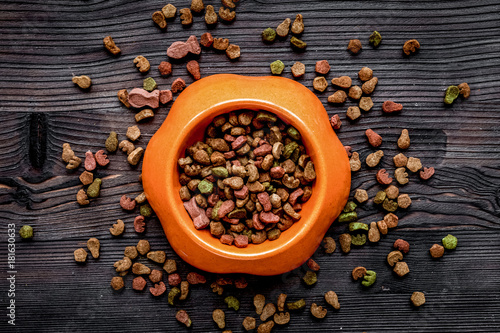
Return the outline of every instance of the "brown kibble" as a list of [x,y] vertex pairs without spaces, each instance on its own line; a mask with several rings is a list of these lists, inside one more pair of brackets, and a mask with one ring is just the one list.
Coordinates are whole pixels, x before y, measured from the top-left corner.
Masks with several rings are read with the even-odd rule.
[[152,251],[147,253],[147,258],[157,263],[162,264],[164,263],[166,259],[166,255],[165,251]]
[[139,277],[134,278],[132,282],[132,290],[143,291],[147,284],[147,281],[141,276],[137,276]]
[[184,26],[188,26],[192,24],[193,22],[193,16],[191,10],[188,8],[184,8],[179,10],[181,23]]
[[277,304],[277,308],[279,312],[283,312],[285,309],[285,301],[286,303],[287,294],[281,293],[278,297]]
[[351,172],[359,171],[361,168],[361,162],[359,158],[359,154],[356,152],[352,152],[352,155],[349,161],[351,170]]
[[271,320],[265,323],[260,324],[258,327],[257,333],[269,333],[271,332],[273,327],[274,327],[275,322]]
[[227,57],[232,60],[239,58],[241,53],[240,52],[240,48],[239,46],[234,44],[231,44],[227,47],[226,52]]
[[154,285],[154,287],[152,287],[149,289],[151,294],[154,296],[161,296],[167,289],[166,284],[165,286],[164,282],[160,282],[160,283]]
[[286,313],[275,313],[273,318],[275,323],[279,325],[284,325],[290,322],[290,313],[288,312],[284,312]]
[[255,318],[251,317],[245,317],[242,324],[245,330],[248,331],[255,329],[256,325],[256,321]]
[[261,321],[265,321],[272,316],[273,316],[276,311],[276,308],[274,304],[273,303],[269,303],[265,305],[260,316]]
[[370,68],[366,67],[364,67],[358,72],[358,76],[361,81],[367,81],[373,78],[373,72]]
[[97,258],[99,257],[100,243],[98,239],[96,238],[90,238],[87,242],[87,247],[89,251],[90,251],[93,258]]
[[91,81],[90,77],[89,77],[85,75],[80,75],[82,76],[73,76],[72,81],[73,83],[77,84],[80,88],[84,89],[88,89],[91,85],[92,82]]
[[393,270],[398,276],[402,277],[409,273],[410,271],[408,266],[406,262],[405,262],[400,261],[396,263]]
[[190,272],[187,276],[187,280],[191,285],[204,284],[206,283],[206,278],[202,275],[198,273],[194,272]]
[[128,163],[132,165],[137,165],[139,162],[144,152],[144,150],[142,147],[138,147],[129,154],[127,158]]
[[295,19],[293,23],[291,28],[291,32],[294,34],[301,34],[304,30],[303,16],[301,14],[297,14]]
[[351,235],[346,233],[339,235],[339,242],[343,253],[349,253],[351,248]]
[[211,5],[207,5],[205,15],[205,21],[207,25],[214,25],[217,23],[218,19],[217,13],[215,11],[214,7]]
[[88,185],[92,183],[93,181],[93,175],[91,172],[85,171],[78,177],[83,185]]
[[124,257],[123,259],[119,260],[114,263],[113,267],[115,267],[116,272],[124,272],[128,270],[132,266],[132,262],[130,258],[128,257]]
[[143,109],[135,115],[135,118],[136,122],[140,122],[140,121],[154,117],[154,112],[150,109]]
[[181,282],[181,278],[179,274],[177,273],[173,273],[168,276],[168,284],[173,287],[178,286]]
[[327,303],[333,307],[334,309],[339,310],[340,308],[340,304],[338,300],[338,297],[336,293],[332,291],[328,291],[324,296]]
[[119,47],[117,46],[116,45],[111,36],[108,36],[103,39],[103,43],[105,47],[108,51],[114,55],[118,55],[121,51]]
[[213,47],[217,50],[224,51],[228,48],[229,44],[229,40],[226,38],[214,38]]
[[470,88],[468,84],[464,82],[464,83],[459,84],[457,87],[459,88],[459,92],[463,97],[467,99],[470,95]]
[[114,276],[116,277],[113,277],[110,284],[113,289],[117,291],[123,288],[124,287],[124,283],[123,278],[119,276]]
[[360,203],[366,202],[368,199],[368,195],[366,190],[362,189],[357,189],[355,193],[354,198],[355,199]]
[[137,245],[136,246],[137,250],[141,255],[145,255],[146,254],[150,251],[150,243],[146,240],[139,240]]
[[91,202],[88,199],[88,197],[84,189],[80,189],[77,193],[77,196],[76,196],[78,204],[82,205],[80,206],[87,205]]
[[348,50],[354,54],[360,53],[358,52],[361,51],[362,47],[361,41],[358,39],[353,39],[349,41],[349,43],[347,49]]
[[75,155],[74,151],[71,148],[69,144],[70,143],[63,143],[62,148],[63,146],[62,159],[63,161],[67,163],[71,161],[71,160]]
[[433,176],[434,172],[435,174],[435,169],[432,167],[426,168],[428,167],[424,167],[423,170],[420,171],[419,175],[422,180],[426,180]]
[[388,228],[393,228],[397,227],[399,219],[398,218],[395,214],[391,213],[389,213],[384,216],[384,221],[386,224]]
[[398,262],[403,259],[403,255],[400,251],[396,250],[391,252],[387,255],[387,260],[388,264],[392,267]]
[[344,148],[348,157],[350,158],[352,154],[352,147],[350,146],[344,146]]
[[170,4],[168,4],[162,8],[162,12],[164,15],[166,19],[170,19],[174,17],[176,13],[177,9],[175,6],[169,3]]
[[135,147],[133,143],[127,140],[124,140],[120,142],[119,147],[122,151],[127,153],[128,156],[133,150],[134,152],[135,148]]
[[420,48],[420,44],[419,43],[416,39],[411,39],[413,40],[409,40],[404,43],[403,50],[404,54],[408,56],[409,55],[412,53],[414,53]]
[[366,135],[371,146],[376,147],[380,146],[382,143],[382,137],[371,129],[367,129],[365,132],[365,136]]
[[362,94],[362,90],[359,86],[355,85],[355,86],[350,87],[348,94],[349,97],[353,99],[358,100],[361,98]]
[[422,165],[420,159],[412,157],[410,157],[409,156],[408,161],[406,166],[410,171],[415,172],[419,171],[422,167]]
[[351,87],[352,81],[350,77],[348,76],[340,76],[342,77],[334,78],[331,81],[334,86],[337,86],[343,89],[347,89]]
[[325,250],[325,253],[329,254],[333,253],[336,249],[336,245],[335,240],[331,237],[325,237],[322,242]]
[[395,167],[399,168],[402,167],[406,167],[408,159],[403,153],[400,153],[393,157],[393,160]]
[[165,76],[167,76],[171,74],[172,72],[172,67],[171,63],[166,61],[162,61],[158,67],[158,69],[160,73],[160,75]]
[[199,64],[196,60],[192,60],[187,63],[186,67],[188,71],[193,77],[195,80],[199,80],[201,77],[200,72],[200,68]]
[[166,259],[164,266],[163,264],[163,269],[169,274],[170,274],[176,271],[177,269],[176,261],[172,259],[168,259],[167,261]]
[[347,109],[346,115],[349,119],[353,121],[361,116],[361,113],[359,108],[354,106],[352,106]]
[[140,55],[135,58],[134,58],[133,62],[139,70],[141,73],[145,73],[149,71],[150,67],[150,63],[144,56]]
[[228,8],[219,7],[219,15],[223,21],[230,22],[234,20],[236,15],[235,11],[232,11]]
[[276,33],[281,37],[285,37],[288,35],[290,26],[291,20],[290,18],[286,18],[281,24],[279,24],[276,30]]
[[330,71],[331,67],[329,64],[327,60],[320,60],[322,61],[317,61],[315,66],[315,70],[317,73],[325,75],[326,74]]
[[321,266],[317,263],[311,258],[307,261],[307,266],[308,266],[310,270],[315,272],[319,271],[320,267]]
[[116,220],[118,221],[114,224],[112,226],[109,230],[110,232],[113,236],[117,236],[121,235],[124,231],[125,227],[124,222],[121,220]]
[[151,269],[143,264],[139,263],[134,263],[132,266],[132,272],[137,275],[148,275],[151,273]]
[[392,101],[385,101],[382,106],[382,108],[383,112],[387,113],[398,112],[402,110],[403,109],[403,105]]
[[401,149],[407,149],[410,145],[410,139],[409,134],[407,129],[403,129],[399,138],[397,142],[398,147]]
[[161,11],[155,11],[152,15],[152,19],[154,23],[156,23],[159,27],[159,28],[163,29],[167,27],[167,23],[163,14]]
[[364,83],[363,84],[361,88],[364,94],[371,94],[375,89],[376,86],[378,82],[378,78],[376,77],[374,77]]
[[135,209],[136,203],[134,199],[130,198],[125,195],[123,195],[120,200],[120,206],[124,209],[128,211],[130,211]]
[[386,197],[390,199],[395,199],[397,198],[399,194],[399,190],[396,186],[392,185],[390,185],[384,190],[386,194]]
[[388,228],[386,222],[383,220],[379,221],[377,221],[377,226],[379,230],[382,235],[386,235],[388,232]]
[[128,101],[128,92],[126,89],[122,89],[118,91],[117,94],[119,101],[123,104],[128,108],[130,108],[130,104]]
[[352,277],[355,281],[362,278],[366,275],[367,270],[365,267],[359,266],[357,267],[355,267],[352,271]]
[[139,138],[141,134],[140,130],[137,125],[133,125],[135,126],[128,127],[126,134],[127,138],[131,141],[135,141]]
[[371,222],[370,224],[370,228],[368,232],[368,238],[370,242],[374,243],[379,241],[380,239],[380,232],[376,222]]
[[411,199],[408,194],[402,194],[397,197],[398,206],[403,209],[404,209],[408,208],[411,204]]
[[313,81],[313,88],[318,91],[321,92],[322,92],[328,87],[328,83],[324,77],[320,76],[316,77],[315,77]]
[[316,318],[321,319],[325,317],[327,313],[327,309],[323,308],[322,306],[318,306],[316,303],[312,303],[311,306],[310,311],[312,315]]
[[129,258],[132,260],[133,260],[138,256],[138,252],[136,246],[127,246],[124,251],[124,256]]
[[223,310],[219,309],[215,309],[212,314],[212,318],[213,320],[218,326],[221,329],[225,328],[225,314]]
[[85,262],[87,258],[87,253],[84,248],[80,248],[74,251],[74,258],[76,262]]
[[196,13],[201,13],[205,8],[204,4],[202,0],[192,0],[191,3],[191,8],[190,6],[191,11],[195,12]]
[[185,310],[178,310],[176,314],[176,320],[183,324],[187,327],[190,327],[192,324],[192,322],[188,314]]
[[[211,33],[207,32],[203,34],[202,35],[200,39],[200,44],[203,46],[208,48],[211,47],[214,41],[214,39]],[[207,5],[207,9],[208,11],[208,7]]]
[[291,68],[292,76],[293,74],[294,78],[302,77],[305,73],[305,65],[302,63],[297,61],[297,62],[294,63]]
[[444,247],[438,244],[434,244],[430,249],[430,253],[433,258],[439,258],[443,256],[444,254]]
[[403,167],[396,169],[394,175],[395,173],[395,177],[398,183],[402,185],[406,184],[409,182],[408,175],[405,168]]
[[265,303],[265,296],[260,294],[256,294],[253,299],[253,303],[255,307],[256,311],[255,309],[257,315],[261,315],[262,314]]
[[328,102],[338,104],[343,103],[346,101],[347,97],[346,93],[342,90],[338,90],[333,94],[328,97]]
[[368,155],[366,159],[366,164],[370,167],[374,167],[378,165],[381,159],[384,155],[383,151],[382,150],[378,150],[380,151],[377,151]]
[[359,105],[360,109],[361,109],[367,112],[370,111],[373,106],[373,102],[371,98],[372,97],[361,97],[360,100]]
[[186,86],[185,81],[181,78],[176,78],[178,79],[174,80],[171,86],[171,92],[174,93],[181,92]]
[[332,127],[334,130],[339,129],[341,128],[342,123],[337,113],[330,118],[330,123]]
[[393,247],[396,249],[406,254],[407,252],[408,254],[409,250],[410,246],[408,242],[402,239],[398,239],[394,242]]
[[425,304],[425,295],[421,292],[413,292],[413,293],[410,299],[413,305],[417,307],[421,306],[421,305]]

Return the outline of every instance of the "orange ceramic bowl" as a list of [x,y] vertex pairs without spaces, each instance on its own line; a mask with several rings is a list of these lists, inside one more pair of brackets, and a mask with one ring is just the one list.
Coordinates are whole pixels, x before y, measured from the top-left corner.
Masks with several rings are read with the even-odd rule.
[[[165,121],[149,142],[144,156],[142,174],[143,187],[148,200],[161,222],[168,240],[175,251],[183,260],[200,269],[216,273],[247,273],[257,275],[275,275],[289,271],[303,264],[317,249],[330,225],[340,213],[348,198],[350,187],[350,169],[347,155],[343,146],[331,128],[327,114],[320,100],[308,89],[295,81],[280,77],[249,77],[227,74],[209,76],[193,83],[178,96]],[[205,129],[215,116],[239,109],[265,110],[270,111],[300,131],[304,145],[314,164],[317,176],[313,186],[313,194],[300,213],[303,217],[276,240],[256,245],[252,244],[245,248],[224,245],[207,230],[196,230],[190,217],[184,208],[179,195],[180,186],[177,160],[183,155],[186,148],[199,140],[203,139]]]

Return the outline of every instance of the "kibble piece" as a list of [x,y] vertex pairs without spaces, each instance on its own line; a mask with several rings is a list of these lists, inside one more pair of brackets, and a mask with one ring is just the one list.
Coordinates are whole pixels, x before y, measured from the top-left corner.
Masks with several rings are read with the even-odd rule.
[[168,304],[173,305],[175,300],[179,295],[181,292],[179,288],[177,287],[173,287],[168,294]]
[[223,310],[219,309],[215,309],[212,314],[213,321],[217,324],[220,329],[226,328],[225,327],[225,314]]
[[228,308],[231,308],[235,310],[236,311],[238,311],[240,306],[240,302],[239,301],[236,297],[232,296],[229,296],[225,298],[224,301],[228,306]]
[[140,55],[135,58],[134,58],[133,62],[139,70],[141,73],[145,73],[149,71],[150,67],[150,63],[144,56]]
[[229,59],[233,60],[239,58],[240,56],[240,47],[237,45],[233,44],[229,44],[226,50],[226,55],[227,55]]
[[187,327],[190,327],[192,324],[192,322],[188,314],[185,310],[178,310],[176,314],[176,320],[183,324]]
[[263,309],[265,305],[265,296],[260,294],[256,294],[253,299],[253,303],[255,307],[256,311],[255,309],[257,315],[261,315],[263,311]]
[[124,272],[128,270],[132,266],[132,262],[130,258],[129,257],[125,257],[121,260],[119,260],[114,263],[113,267],[115,267],[116,272]]
[[352,172],[359,171],[361,168],[361,162],[359,158],[359,154],[356,152],[352,152],[352,155],[349,161],[351,170]]
[[398,262],[403,259],[403,254],[401,253],[402,252],[397,250],[390,252],[387,256],[387,260],[388,264],[392,267]]
[[339,236],[339,242],[343,253],[349,253],[351,249],[351,243],[352,239],[350,234],[344,233]]
[[143,264],[139,263],[134,263],[132,266],[132,272],[137,275],[148,275],[151,273],[151,269]]
[[328,102],[333,103],[340,104],[345,102],[347,98],[347,97],[346,93],[342,90],[338,90],[333,94],[328,97]]
[[164,263],[166,259],[166,255],[165,251],[152,251],[147,253],[147,258],[157,263],[162,264]]
[[[397,227],[399,221],[398,217],[394,214],[393,213],[389,213],[384,216],[384,221],[386,224],[388,228],[393,228]],[[389,199],[386,199],[383,201],[387,200]]]
[[415,39],[411,39],[411,40],[406,41],[403,46],[403,50],[404,54],[408,56],[409,55],[416,52],[420,47],[420,43]]
[[211,33],[207,32],[203,34],[202,35],[200,39],[200,44],[205,47],[211,47],[214,42],[214,39]]
[[359,108],[367,112],[370,111],[373,106],[373,102],[371,98],[372,97],[361,97],[360,100],[359,104]]
[[433,176],[434,172],[435,174],[435,169],[432,167],[426,168],[428,167],[424,167],[420,172],[419,175],[422,180],[426,180]]
[[465,81],[457,86],[459,89],[459,94],[463,96],[463,97],[467,99],[470,95],[470,88],[469,86]]
[[368,195],[366,190],[362,189],[357,189],[355,194],[354,197],[359,203],[362,203],[367,201],[368,199]]
[[329,254],[333,253],[336,249],[336,245],[335,240],[331,237],[325,237],[322,242],[325,250],[325,253]]
[[207,5],[206,8],[205,17],[205,21],[207,25],[212,26],[210,25],[215,25],[218,21],[218,17],[216,12],[213,6],[211,5]]
[[410,140],[409,133],[407,129],[403,129],[399,138],[397,142],[398,147],[401,149],[407,149],[410,145]]
[[411,204],[411,199],[408,194],[402,194],[398,196],[397,201],[399,207],[403,209],[404,209],[408,208]]
[[408,160],[408,159],[404,154],[400,153],[393,157],[393,160],[395,167],[399,168],[402,167],[406,167]]
[[213,47],[217,50],[224,51],[228,48],[229,44],[229,40],[226,38],[214,38]]
[[234,20],[236,15],[235,11],[231,11],[229,8],[223,9],[225,8],[221,7],[219,9],[219,15],[223,21],[230,22]]
[[376,77],[374,77],[364,83],[363,84],[361,88],[364,94],[371,94],[375,89],[376,86],[378,82],[378,78]]
[[444,247],[445,248],[449,250],[452,250],[456,248],[457,246],[458,241],[456,237],[450,234],[449,234],[441,240]]
[[316,318],[321,319],[325,317],[327,313],[327,309],[323,308],[322,306],[318,306],[316,303],[312,303],[311,306],[310,311],[312,315]]
[[256,325],[256,321],[255,318],[251,317],[245,317],[242,324],[245,330],[248,331],[255,329]]
[[139,128],[137,127],[139,126],[133,125],[135,126],[128,127],[126,134],[127,138],[132,141],[135,141],[140,137],[141,133]]
[[422,165],[420,159],[412,157],[410,157],[409,156],[408,161],[406,166],[410,171],[415,172],[419,171],[422,167]]
[[233,8],[235,8],[236,5],[233,3],[239,1],[237,0],[221,0],[222,4],[226,7]]
[[258,326],[257,333],[269,333],[271,332],[273,327],[274,327],[274,321],[270,320],[269,322],[263,323]]
[[382,105],[382,111],[386,113],[390,113],[397,112],[401,111],[403,109],[403,105],[389,100],[387,101],[385,101]]
[[379,241],[380,239],[380,232],[376,222],[371,222],[370,224],[370,228],[368,232],[368,238],[370,242],[374,243]]
[[334,308],[334,309],[339,310],[340,308],[340,303],[339,303],[337,294],[333,291],[328,291],[324,296],[326,302]]
[[144,109],[135,115],[135,119],[137,123],[146,119],[149,119],[154,117],[154,113],[153,110],[149,109]]
[[393,270],[398,276],[402,277],[409,273],[410,271],[406,262],[398,261],[395,265]]
[[150,250],[150,243],[146,240],[139,240],[138,244],[136,246],[138,252],[142,255],[143,255],[147,254]]
[[288,35],[290,26],[291,20],[290,18],[286,18],[281,24],[279,24],[276,30],[276,33],[281,37],[285,37]]
[[382,38],[381,34],[377,31],[373,31],[369,38],[369,42],[373,47],[377,48],[380,44],[382,40]]
[[358,72],[358,76],[361,81],[367,81],[373,78],[373,72],[370,68],[366,67],[364,67]]
[[33,237],[33,229],[31,226],[27,225],[24,225],[20,228],[19,233],[19,234],[22,239],[32,239]]
[[266,28],[262,33],[262,38],[264,42],[273,43],[276,37],[276,32],[275,30],[271,28]]
[[138,252],[136,246],[127,246],[124,251],[124,256],[130,258],[131,260],[135,259],[138,255]]
[[331,67],[330,66],[327,60],[320,60],[322,61],[317,61],[315,66],[315,70],[317,73],[325,75],[326,74],[329,72]]
[[354,39],[350,40],[347,48],[351,53],[356,54],[360,52],[362,48],[362,44],[360,40],[358,39]]
[[84,189],[80,189],[77,193],[76,197],[77,199],[78,204],[82,206],[87,205],[91,202],[88,199],[88,197]]
[[382,143],[382,137],[374,131],[371,129],[367,129],[365,132],[365,134],[371,146],[376,147],[380,146]]
[[84,171],[79,177],[80,180],[83,185],[88,185],[92,183],[93,181],[93,173],[86,171]]
[[390,199],[395,199],[397,198],[399,194],[399,190],[396,186],[392,185],[390,185],[384,190],[386,194],[386,197]]
[[376,276],[377,276],[376,272],[371,270],[367,270],[366,273],[363,278],[363,281],[361,282],[363,286],[368,287],[374,284],[376,280]]
[[363,278],[366,274],[367,270],[365,267],[359,266],[353,269],[351,273],[353,279],[356,281],[359,279]]
[[362,94],[362,89],[358,86],[356,85],[349,88],[348,96],[353,99],[358,100],[361,98]]
[[301,34],[304,30],[303,16],[301,14],[297,14],[295,19],[293,23],[291,28],[291,32],[294,34]]
[[188,26],[192,24],[193,22],[193,16],[191,10],[188,8],[184,8],[179,10],[181,23],[184,26]]
[[134,150],[128,155],[127,160],[131,165],[137,165],[139,162],[144,152],[144,149],[141,147],[139,147]]
[[331,81],[334,86],[337,86],[343,89],[347,89],[351,87],[352,83],[352,81],[350,77],[348,76],[340,76],[342,77],[334,78]]
[[387,195],[385,191],[378,191],[373,200],[375,204],[382,204],[384,200],[385,200]]
[[323,92],[328,87],[328,83],[324,77],[320,76],[317,77],[313,79],[313,88],[318,91],[321,92]]
[[175,6],[169,3],[170,4],[168,4],[162,8],[162,12],[165,18],[168,19],[175,17],[177,9]]
[[117,92],[117,96],[120,102],[128,108],[131,106],[128,100],[128,92],[126,89],[122,89]]
[[114,276],[116,277],[113,277],[110,284],[113,289],[117,291],[123,288],[124,287],[124,283],[123,278],[119,276]]
[[386,222],[383,220],[379,221],[377,221],[377,226],[379,230],[382,235],[386,235],[388,232],[388,228]]
[[333,129],[336,130],[341,128],[342,123],[338,114],[334,114],[330,119],[330,123]]
[[132,282],[132,289],[139,291],[143,291],[147,284],[147,281],[141,276],[137,276],[139,277],[134,278]]
[[280,60],[276,60],[270,64],[271,72],[272,74],[279,75],[283,72],[285,66],[283,62]]
[[287,296],[287,294],[285,294],[281,293],[278,297],[277,303],[277,307],[278,311],[283,312],[285,309],[285,304]]
[[177,269],[176,261],[172,259],[168,259],[167,261],[166,259],[164,266],[163,264],[163,269],[169,274],[174,273]]
[[154,296],[161,296],[164,292],[165,294],[166,289],[167,289],[163,281],[159,283],[154,285],[154,287],[152,287],[149,289],[151,294]]
[[178,78],[172,82],[171,88],[171,92],[174,93],[181,92],[186,86],[185,82],[182,78]]
[[99,257],[100,243],[98,239],[96,238],[90,238],[87,242],[87,247],[91,253],[91,254],[93,258],[97,258]]
[[452,85],[447,88],[445,93],[444,102],[446,104],[452,104],[459,95],[460,93],[460,91],[458,87]]
[[91,198],[95,198],[99,196],[100,192],[100,188],[102,183],[101,179],[97,178],[95,179],[94,179],[93,183],[89,185],[89,186],[87,189],[87,196]]
[[157,88],[157,84],[155,80],[151,77],[149,77],[143,80],[143,89],[150,92],[156,89]]
[[81,88],[83,89],[87,89],[90,87],[92,82],[91,81],[90,77],[86,76],[87,75],[84,75],[80,76],[75,76],[72,78],[72,82],[76,84]]
[[84,248],[80,248],[74,251],[74,258],[76,262],[85,262],[87,258],[87,253]]
[[413,293],[410,299],[413,305],[417,307],[421,306],[421,305],[425,304],[425,297],[424,293],[420,292],[413,292]]
[[302,63],[297,61],[294,64],[291,68],[292,75],[296,78],[301,77],[305,74],[305,65]]
[[191,285],[204,284],[206,283],[206,278],[202,275],[198,273],[194,272],[189,272],[186,278],[187,280]]
[[403,185],[408,183],[409,182],[408,175],[405,168],[403,167],[396,169],[394,174],[396,179],[399,184]]
[[198,13],[202,12],[205,8],[204,4],[202,0],[192,0],[191,3],[191,8],[190,6],[191,11]]
[[108,36],[103,39],[103,41],[104,45],[107,50],[114,55],[118,55],[121,51],[119,47],[117,46],[116,45],[111,36]]
[[303,50],[307,47],[307,43],[295,37],[292,37],[290,41],[291,45],[297,49],[302,50]]
[[366,159],[366,164],[370,167],[374,167],[378,165],[381,159],[384,155],[383,151],[381,150],[379,150],[375,152],[368,155]]
[[165,17],[161,11],[155,11],[152,15],[152,19],[154,23],[156,23],[159,27],[159,28],[163,29],[167,27],[167,23],[165,19]]

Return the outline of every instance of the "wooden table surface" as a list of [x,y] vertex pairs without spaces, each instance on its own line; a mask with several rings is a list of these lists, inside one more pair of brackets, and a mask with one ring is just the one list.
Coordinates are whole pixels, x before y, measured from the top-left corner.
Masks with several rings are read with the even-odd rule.
[[[202,17],[195,16],[192,28],[182,28],[178,17],[162,32],[152,23],[151,14],[165,5],[166,1],[113,0],[61,1],[13,0],[0,3],[0,147],[0,278],[0,332],[219,332],[211,318],[213,308],[226,308],[223,297],[234,294],[242,302],[240,311],[226,310],[227,329],[241,333],[243,318],[255,315],[251,297],[260,292],[273,302],[282,291],[292,300],[306,298],[307,310],[292,315],[291,323],[273,330],[279,332],[500,332],[500,19],[499,0],[463,1],[241,1],[236,8],[236,22],[209,29],[215,37],[225,37],[241,47],[242,57],[234,63],[212,50],[204,50],[199,58],[203,77],[223,72],[256,76],[270,74],[269,63],[280,58],[286,66],[283,76],[291,78],[290,67],[296,60],[305,63],[307,72],[299,82],[312,89],[315,62],[326,58],[333,67],[326,79],[348,74],[358,85],[357,71],[368,65],[379,79],[372,110],[351,124],[344,115],[352,100],[339,107],[327,103],[327,96],[335,92],[331,84],[325,92],[317,94],[330,116],[338,112],[344,124],[337,134],[342,142],[360,153],[362,160],[371,152],[363,132],[369,127],[384,136],[382,167],[394,171],[391,159],[398,151],[395,143],[402,128],[409,128],[412,143],[406,154],[422,159],[424,166],[435,166],[436,175],[426,182],[411,174],[409,184],[400,188],[414,200],[409,210],[398,212],[401,223],[377,244],[367,245],[343,256],[338,250],[330,256],[319,250],[314,257],[321,266],[318,284],[308,289],[301,282],[303,268],[275,277],[247,277],[250,283],[246,290],[226,288],[223,296],[214,295],[208,286],[193,286],[188,300],[174,307],[168,306],[166,296],[155,299],[148,291],[134,292],[131,288],[132,275],[125,277],[126,289],[116,293],[108,285],[114,274],[113,263],[122,258],[123,248],[145,237],[155,250],[165,249],[169,258],[176,259],[156,218],[150,219],[144,237],[133,232],[133,214],[126,214],[118,204],[122,194],[135,195],[142,191],[138,178],[141,167],[131,169],[121,151],[110,156],[110,167],[96,171],[103,180],[101,196],[84,209],[75,202],[82,167],[72,173],[60,159],[62,143],[69,142],[78,156],[103,148],[109,132],[114,129],[122,140],[127,128],[135,124],[134,113],[120,104],[115,95],[118,89],[139,87],[148,75],[156,79],[161,89],[168,89],[175,78],[181,77],[192,83],[183,62],[173,64],[173,77],[161,78],[156,68],[166,58],[166,50],[172,42],[208,31]],[[292,52],[288,39],[265,46],[259,35],[264,28],[275,27],[286,17],[294,18],[296,13],[303,13],[306,29],[302,37],[309,45],[304,53]],[[27,242],[15,237],[15,327],[7,324],[6,308],[9,304],[7,276],[8,223],[33,225],[36,239]],[[384,259],[398,237],[412,244],[406,259],[411,271],[405,278],[396,278]],[[315,320],[308,312],[312,302],[324,305],[323,294],[330,289],[338,292],[341,310],[329,309],[325,320]],[[78,266],[73,259],[73,250],[84,246],[90,236],[101,239],[101,257]],[[375,179],[376,170],[364,168],[353,175],[352,190],[363,187],[372,198],[380,188]],[[469,100],[459,99],[449,108],[442,103],[446,87],[466,81],[472,89]],[[458,248],[433,261],[427,250],[450,232],[459,238]],[[142,132],[138,145],[144,148],[169,111],[170,105],[160,108],[152,121],[139,125]],[[351,280],[350,271],[359,264],[377,272],[377,283],[368,289]],[[383,215],[371,202],[357,209],[362,222],[378,221]],[[102,38],[110,34],[123,51],[119,57],[111,57],[102,46]],[[405,105],[400,115],[388,116],[381,113],[381,104],[389,99]],[[147,75],[140,74],[131,61],[140,53],[149,59],[153,68]],[[422,47],[416,55],[404,58],[401,51],[404,41],[418,38]],[[89,75],[94,83],[89,91],[82,91],[70,81],[73,75]],[[177,309],[187,309],[193,321],[192,329],[186,330],[174,319]],[[127,229],[123,237],[113,238],[107,229],[118,219],[124,219]],[[427,302],[422,308],[412,308],[409,298],[413,291],[424,291]],[[363,52],[354,56],[345,51],[349,39],[358,38],[363,42]],[[378,50],[368,46],[368,37],[374,29],[380,31],[384,39]],[[347,227],[335,223],[327,234],[337,238]],[[180,276],[194,269],[179,261]],[[174,1],[177,8],[189,7],[189,0]],[[221,2],[205,0],[218,9]],[[208,274],[209,283],[216,277]]]

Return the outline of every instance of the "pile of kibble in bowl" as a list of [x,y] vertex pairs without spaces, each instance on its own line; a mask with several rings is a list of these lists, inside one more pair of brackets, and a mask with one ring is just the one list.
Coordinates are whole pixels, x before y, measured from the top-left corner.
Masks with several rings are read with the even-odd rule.
[[312,196],[312,184],[316,177],[314,166],[301,140],[301,135],[297,129],[287,124],[270,112],[262,111],[239,110],[215,117],[206,129],[204,141],[199,141],[186,149],[184,157],[178,159],[180,170],[180,195],[196,229],[209,228],[211,235],[219,239],[221,243],[242,248],[247,247],[249,243],[257,244],[278,239],[281,234],[301,218],[300,212],[303,204]]

